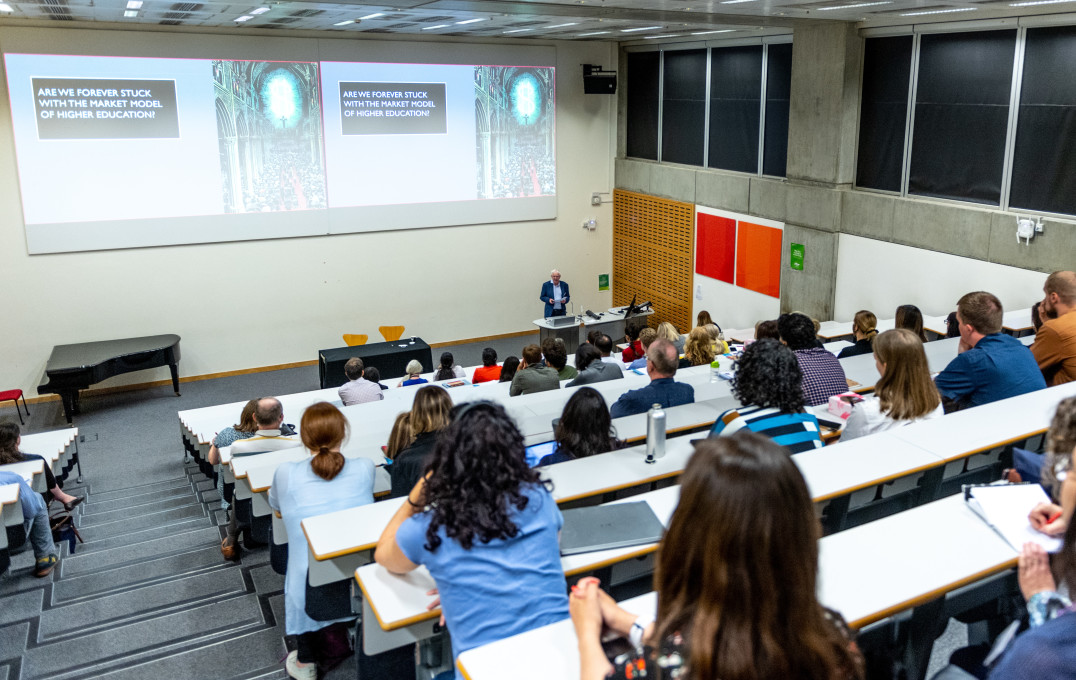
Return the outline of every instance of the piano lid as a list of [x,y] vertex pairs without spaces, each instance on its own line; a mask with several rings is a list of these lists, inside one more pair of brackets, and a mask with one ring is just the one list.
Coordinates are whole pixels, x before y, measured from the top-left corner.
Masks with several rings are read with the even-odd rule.
[[55,346],[46,365],[46,374],[51,375],[84,370],[110,360],[174,347],[180,340],[180,336],[173,334],[160,335],[104,341],[99,341]]

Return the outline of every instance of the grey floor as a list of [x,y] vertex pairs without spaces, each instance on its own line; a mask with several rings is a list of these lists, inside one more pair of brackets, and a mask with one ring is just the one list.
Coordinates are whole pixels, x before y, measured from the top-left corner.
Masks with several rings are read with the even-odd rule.
[[[181,384],[182,397],[176,397],[168,386],[84,397],[77,421],[83,484],[73,484],[78,471],[71,472],[66,490],[88,497],[79,512],[79,525],[86,542],[71,556],[63,546],[61,566],[45,580],[31,576],[33,558],[27,551],[14,556],[11,569],[0,580],[0,680],[163,677],[179,679],[236,678],[286,678],[281,662],[286,653],[283,628],[283,579],[269,568],[266,548],[245,551],[240,564],[224,563],[218,549],[223,518],[216,489],[193,465],[185,464],[176,411],[264,396],[318,389],[317,366],[311,366]],[[434,349],[434,361],[447,349],[462,366],[479,365],[483,347],[493,346],[501,360],[537,340],[536,334]],[[31,433],[66,427],[58,401],[32,405],[23,432]],[[965,626],[953,622],[935,645],[930,674],[945,663],[951,651],[967,643]],[[348,662],[326,676],[331,680],[355,677],[354,665]],[[0,409],[0,420],[17,422],[13,408]]]

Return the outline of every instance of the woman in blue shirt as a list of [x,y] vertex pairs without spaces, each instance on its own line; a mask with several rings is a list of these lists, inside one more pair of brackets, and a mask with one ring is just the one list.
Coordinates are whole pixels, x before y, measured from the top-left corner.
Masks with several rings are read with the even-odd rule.
[[[297,651],[290,652],[286,664],[287,672],[291,678],[315,680],[317,676],[316,632],[337,622],[313,620],[305,611],[308,562],[308,545],[300,524],[305,518],[373,503],[374,465],[368,458],[345,459],[340,451],[349,434],[347,420],[335,406],[325,402],[312,404],[304,413],[300,425],[301,439],[312,455],[311,459],[286,463],[277,468],[269,494],[270,506],[281,513],[290,540],[285,585],[285,630],[287,634],[297,636]],[[352,616],[338,621],[349,621]]]
[[526,463],[523,437],[501,405],[488,402],[471,402],[452,409],[453,422],[439,437],[430,460],[428,476],[418,482],[381,535],[374,559],[391,572],[403,574],[425,564],[436,583],[444,617],[451,634],[454,659],[460,652],[568,618],[566,583],[560,561],[558,535],[563,520],[546,484]]

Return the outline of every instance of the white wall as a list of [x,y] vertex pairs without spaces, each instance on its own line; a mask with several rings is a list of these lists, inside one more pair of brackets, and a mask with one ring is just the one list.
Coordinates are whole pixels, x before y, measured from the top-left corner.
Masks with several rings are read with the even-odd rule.
[[[229,243],[28,256],[22,222],[6,82],[0,81],[0,279],[6,315],[0,337],[0,387],[20,387],[32,398],[53,345],[163,333],[182,335],[181,377],[315,359],[318,348],[341,346],[341,333],[365,333],[378,340],[377,325],[398,323],[432,343],[533,329],[531,320],[542,316],[537,291],[554,265],[571,285],[577,308],[610,308],[611,293],[597,293],[597,274],[611,271],[612,206],[590,207],[591,192],[611,191],[616,97],[583,94],[580,63],[614,64],[617,59],[613,43],[557,42],[557,105],[558,218],[554,220]],[[370,41],[297,39],[59,29],[8,29],[0,34],[0,50],[9,31],[32,32],[43,45],[66,44],[73,37],[109,43],[117,54],[172,56],[195,54],[235,58],[291,58],[297,53],[344,51],[360,61]],[[113,378],[107,384],[135,383],[168,378],[166,368]],[[466,53],[465,43],[437,44],[454,58]],[[587,217],[597,217],[600,227],[593,233],[580,227]]]
[[1006,310],[1026,308],[1043,298],[1042,287],[1048,274],[845,234],[839,234],[836,278],[835,319],[848,322],[860,308],[872,311],[881,319],[891,319],[900,304],[915,304],[927,316],[941,316],[955,310],[957,300],[966,293],[983,289],[998,296]]

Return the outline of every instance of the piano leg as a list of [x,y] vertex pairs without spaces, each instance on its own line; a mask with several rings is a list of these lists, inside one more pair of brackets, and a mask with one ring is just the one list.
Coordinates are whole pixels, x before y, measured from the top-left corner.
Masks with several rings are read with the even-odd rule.
[[169,365],[173,387],[176,396],[181,396],[179,388],[178,367],[177,363],[171,363]]
[[60,392],[65,417],[68,424],[72,424],[72,417],[76,412],[76,407],[75,403],[77,398],[77,390],[64,390]]

